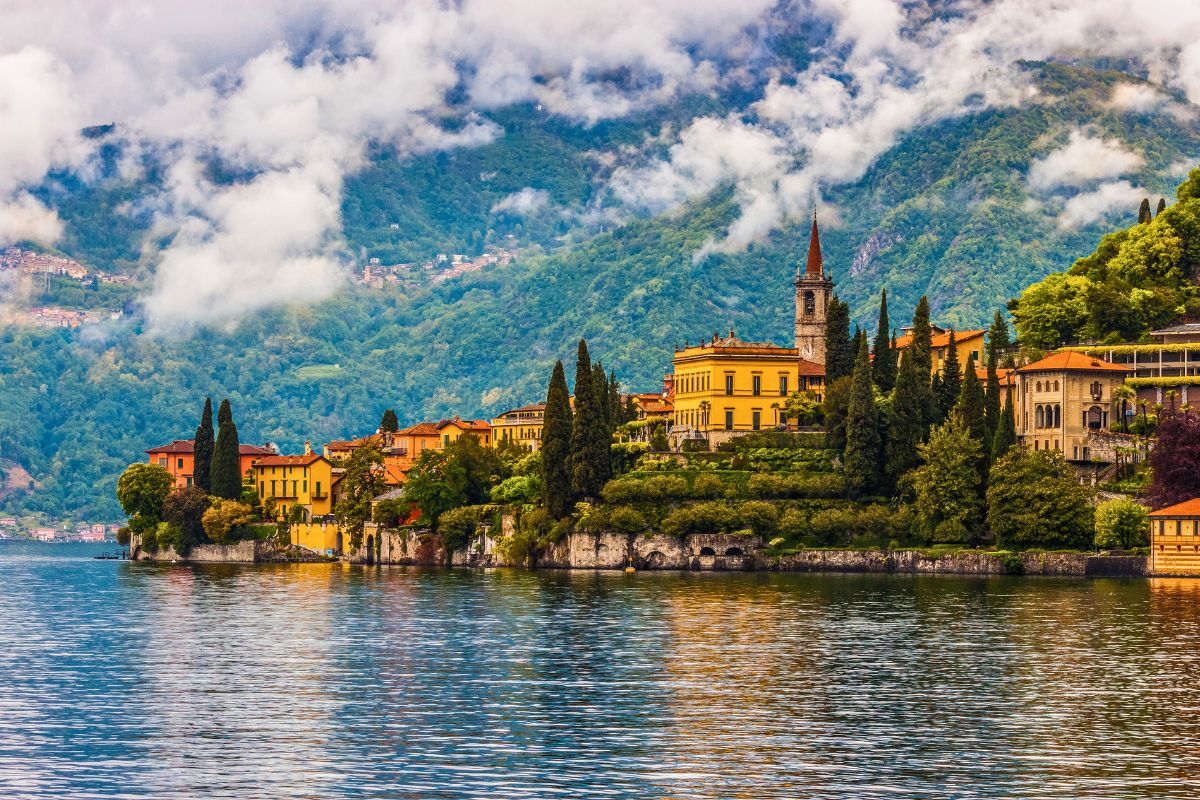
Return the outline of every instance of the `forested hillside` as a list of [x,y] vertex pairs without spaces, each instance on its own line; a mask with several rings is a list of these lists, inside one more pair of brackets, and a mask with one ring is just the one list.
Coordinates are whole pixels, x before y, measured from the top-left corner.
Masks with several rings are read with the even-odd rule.
[[[398,159],[383,147],[348,184],[342,212],[348,266],[376,256],[385,264],[448,252],[477,252],[485,244],[512,233],[527,253],[516,262],[417,290],[348,288],[321,304],[254,314],[231,328],[205,329],[181,339],[143,335],[136,314],[116,325],[71,331],[0,330],[0,468],[21,465],[39,482],[33,490],[6,489],[0,501],[3,511],[115,518],[114,478],[149,445],[192,434],[204,396],[230,397],[244,442],[275,442],[285,449],[371,430],[387,406],[408,422],[452,414],[487,415],[539,398],[554,359],[568,356],[581,335],[630,388],[653,390],[670,364],[672,346],[731,326],[749,339],[789,340],[792,274],[807,245],[807,225],[790,226],[744,252],[693,258],[706,241],[719,237],[739,210],[729,188],[657,217],[632,218],[603,196],[606,176],[636,148],[652,148],[661,128],[734,107],[728,98],[705,97],[590,128],[566,124],[527,106],[492,114],[504,134],[485,146]],[[1063,224],[1062,202],[1031,183],[1031,166],[1067,145],[1075,131],[1122,143],[1141,155],[1125,176],[1152,195],[1172,198],[1188,159],[1200,152],[1200,132],[1187,114],[1115,108],[1110,101],[1115,85],[1138,81],[1125,73],[1031,63],[1026,68],[1040,102],[968,113],[907,134],[856,183],[829,192],[833,207],[821,211],[826,262],[859,323],[871,325],[880,288],[888,288],[895,323],[903,323],[920,294],[928,293],[938,322],[981,326],[1023,288],[1092,251],[1103,232],[1136,219],[1136,202],[1129,203],[1128,218]],[[153,214],[139,203],[159,178],[152,170],[132,184],[121,179],[113,163],[110,173],[90,185],[55,177],[40,193],[68,223],[59,249],[93,267],[148,275],[142,244]],[[502,207],[505,199],[526,188],[540,192],[538,203],[517,213]]]

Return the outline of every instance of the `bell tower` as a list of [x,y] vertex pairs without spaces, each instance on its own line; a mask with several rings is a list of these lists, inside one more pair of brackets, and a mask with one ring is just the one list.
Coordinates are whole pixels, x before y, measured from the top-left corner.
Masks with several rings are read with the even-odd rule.
[[800,358],[820,364],[825,365],[825,336],[827,320],[827,313],[833,290],[832,272],[824,271],[816,214],[814,210],[807,261],[802,271],[798,265],[794,284],[796,288],[795,341]]

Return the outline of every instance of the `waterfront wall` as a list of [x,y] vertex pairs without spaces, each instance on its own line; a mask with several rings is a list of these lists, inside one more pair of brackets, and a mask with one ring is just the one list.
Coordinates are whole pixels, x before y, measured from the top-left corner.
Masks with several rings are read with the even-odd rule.
[[199,563],[255,563],[268,560],[261,551],[261,542],[250,540],[227,544],[214,544],[198,545],[191,548],[186,557],[179,555],[172,547],[151,552],[142,549],[139,537],[133,536],[130,543],[130,558],[134,560],[151,561],[183,561]]

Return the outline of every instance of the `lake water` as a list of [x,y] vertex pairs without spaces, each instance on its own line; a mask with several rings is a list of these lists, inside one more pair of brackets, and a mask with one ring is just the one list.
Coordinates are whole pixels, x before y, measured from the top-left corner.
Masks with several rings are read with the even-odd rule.
[[190,567],[91,560],[103,547],[0,544],[0,797],[529,798],[1197,797],[1200,793],[1200,581],[1097,580],[816,575],[460,571],[308,565]]

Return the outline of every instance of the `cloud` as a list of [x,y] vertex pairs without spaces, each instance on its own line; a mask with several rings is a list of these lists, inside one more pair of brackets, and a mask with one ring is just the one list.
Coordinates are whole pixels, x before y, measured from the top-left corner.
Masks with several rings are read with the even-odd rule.
[[27,240],[50,246],[62,236],[63,225],[57,214],[27,193],[21,193],[11,200],[0,203],[0,246]]
[[1143,113],[1153,111],[1164,105],[1170,99],[1152,85],[1130,83],[1118,83],[1113,89],[1109,102],[1109,106],[1119,110]]
[[1119,140],[1094,138],[1079,130],[1071,131],[1066,145],[1033,162],[1028,173],[1028,185],[1034,190],[1045,190],[1063,186],[1079,186],[1098,180],[1120,176],[1136,170],[1144,164],[1144,158],[1139,154],[1128,149]]
[[491,207],[491,213],[507,213],[519,216],[527,216],[543,208],[549,202],[549,193],[545,190],[524,187],[520,191],[510,194]]
[[1148,194],[1144,189],[1136,187],[1127,181],[1122,180],[1103,184],[1093,191],[1079,194],[1068,200],[1058,218],[1058,225],[1063,228],[1076,228],[1108,217],[1119,211],[1130,216],[1135,216],[1138,205]]

